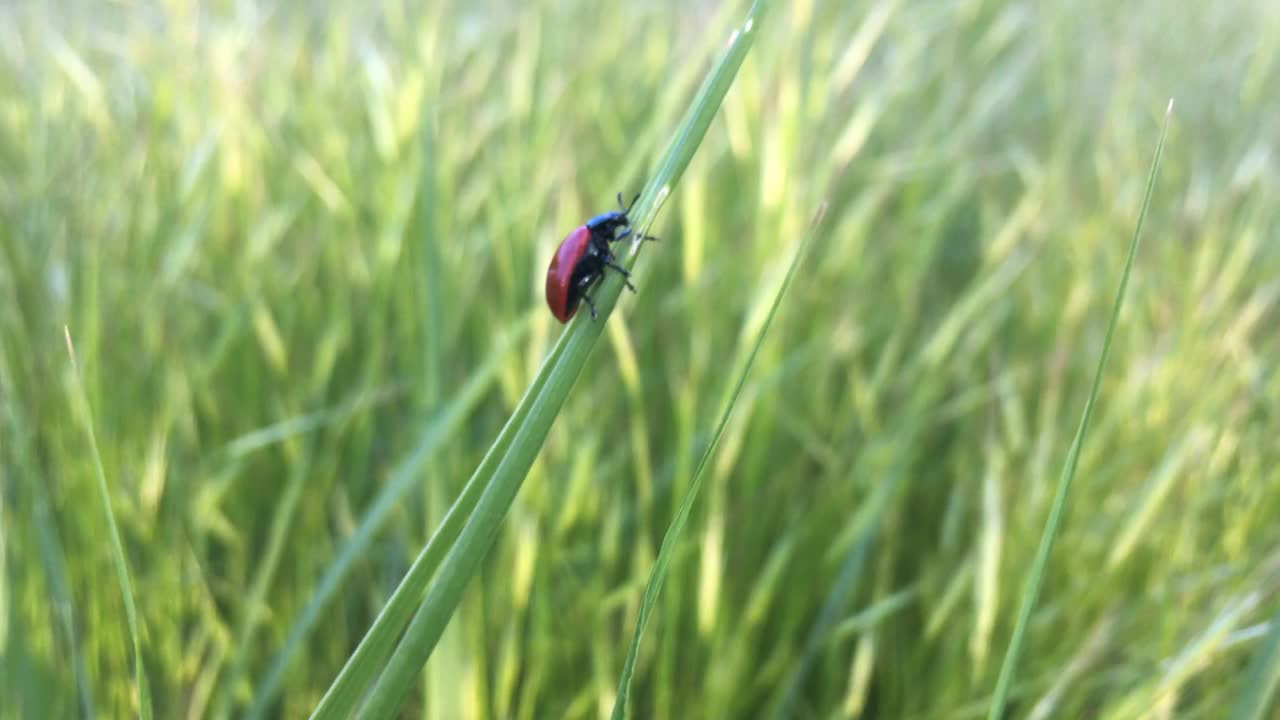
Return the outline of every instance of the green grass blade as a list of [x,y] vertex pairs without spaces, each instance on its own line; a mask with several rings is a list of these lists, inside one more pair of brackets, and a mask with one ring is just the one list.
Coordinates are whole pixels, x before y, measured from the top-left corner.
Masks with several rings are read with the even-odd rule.
[[64,335],[73,372],[73,398],[81,417],[90,446],[100,498],[107,520],[113,561],[125,608],[126,618],[134,656],[139,708],[139,716],[147,720],[152,717],[152,706],[149,687],[141,653],[138,621],[133,588],[123,547],[111,503],[109,490],[94,428],[93,418],[75,354],[69,330],[64,327]]
[[1232,708],[1230,720],[1260,720],[1265,717],[1274,717],[1267,712],[1272,702],[1277,685],[1280,684],[1280,612],[1272,618],[1270,627],[1261,646],[1256,652],[1252,660],[1243,686]]
[[[390,717],[398,710],[448,623],[469,581],[497,536],[502,521],[560,409],[587,360],[623,288],[622,277],[610,276],[602,284],[595,298],[601,314],[596,320],[581,312],[562,335],[522,401],[519,409],[486,459],[501,457],[501,462],[483,484],[483,492],[386,669],[371,690],[368,702],[358,716],[364,718]],[[643,233],[693,157],[751,45],[757,19],[765,3],[757,0],[695,99],[688,115],[634,208],[633,222]],[[625,264],[634,265],[638,241]],[[509,431],[515,433],[508,446]]]
[[[441,561],[456,542],[465,522],[476,506],[483,491],[515,437],[515,430],[529,414],[532,394],[546,382],[540,373],[472,476],[406,574],[312,714],[312,718],[349,718],[374,675],[379,671],[394,648],[397,639],[414,612]],[[554,362],[561,354],[561,343],[552,349],[547,362]]]
[[1082,416],[1061,473],[1042,536],[1021,596],[1021,602],[1016,622],[991,701],[988,718],[994,720],[1002,718],[1026,636],[1031,615],[1036,603],[1051,551],[1064,514],[1068,495],[1098,392],[1139,244],[1142,229],[1150,204],[1172,112],[1172,101],[1169,102],[1150,169],[1143,201],[1130,243],[1128,253],[1106,332],[1102,350]]
[[[401,462],[361,520],[360,524],[329,566],[307,603],[291,627],[285,641],[273,659],[264,680],[258,687],[246,718],[262,718],[278,692],[289,664],[341,586],[343,580],[354,564],[365,552],[396,506],[419,479],[420,471],[449,437],[457,431],[494,382],[501,362],[517,338],[522,337],[529,324],[525,323],[498,345],[482,368],[474,374],[445,408],[427,425],[410,455]],[[461,529],[461,522],[444,523],[427,546],[448,547]],[[406,589],[417,587],[419,595],[444,554],[437,551],[426,556],[431,560],[417,567],[416,575],[424,579]],[[465,489],[458,499],[465,516],[474,506],[479,494],[473,490],[470,496]],[[406,602],[401,628],[408,621],[413,605]],[[411,593],[401,597],[413,598]]]
[[699,461],[684,497],[665,535],[642,598],[633,635],[619,680],[616,698],[611,717],[615,720],[625,719],[631,683],[644,631],[662,588],[676,544],[685,526],[703,482],[703,478],[727,425],[750,370],[769,330],[806,248],[821,221],[825,208],[824,204],[815,216],[807,234],[795,251],[786,275],[776,293],[768,314],[739,373],[732,391],[728,397],[718,423]]
[[[493,513],[493,488],[502,486],[503,473],[511,473],[507,457],[515,450],[529,445],[526,432],[532,424],[540,425],[544,437],[559,404],[546,419],[547,409],[538,405],[544,391],[552,380],[566,381],[563,372],[547,372],[565,356],[567,332],[553,348],[539,373],[458,499],[450,508],[440,526],[402,581],[366,636],[314,713],[312,718],[339,718],[351,716],[360,697],[393,648],[398,635],[412,616],[413,621],[405,638],[421,633],[422,610],[438,600],[440,588],[448,583],[460,595],[458,572],[457,548],[473,547],[477,524],[473,517]],[[443,559],[448,561],[420,606],[414,606]],[[555,391],[563,401],[572,382]],[[522,473],[517,479],[502,513],[517,489]],[[443,631],[443,624],[432,640],[432,645]],[[401,656],[402,645],[393,657]],[[530,456],[524,471],[533,461]],[[498,529],[494,521],[493,534]],[[540,447],[540,439],[533,451]]]

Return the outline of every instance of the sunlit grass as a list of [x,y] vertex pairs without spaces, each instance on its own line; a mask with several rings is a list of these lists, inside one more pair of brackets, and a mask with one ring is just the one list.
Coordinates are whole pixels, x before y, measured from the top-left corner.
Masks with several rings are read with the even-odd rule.
[[[476,576],[405,707],[421,717],[602,717],[609,713],[655,555],[715,428],[727,383],[820,199],[831,204],[724,430],[635,661],[632,717],[977,717],[986,712],[1056,481],[1089,387],[1150,161],[1151,137],[1170,96],[1180,103],[1090,430],[1009,698],[1011,717],[1224,716],[1263,717],[1274,677],[1280,455],[1273,408],[1280,407],[1277,153],[1280,71],[1261,37],[1280,36],[1280,17],[1265,3],[885,2],[777,2],[697,155],[666,202],[637,268],[638,295],[622,294]],[[137,715],[134,652],[83,418],[68,397],[63,325],[71,331],[138,611],[138,639],[156,717],[299,717],[311,713],[510,415],[562,330],[542,305],[541,282],[551,251],[568,230],[642,185],[747,4],[541,2],[232,7],[33,2],[0,14],[0,718]]]

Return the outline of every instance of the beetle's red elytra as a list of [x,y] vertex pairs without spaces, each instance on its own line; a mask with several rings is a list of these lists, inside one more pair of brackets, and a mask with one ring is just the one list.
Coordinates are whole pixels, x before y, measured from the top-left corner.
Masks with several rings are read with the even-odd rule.
[[[635,288],[630,281],[630,273],[615,262],[610,247],[611,242],[619,241],[631,235],[631,226],[628,215],[632,206],[623,205],[620,192],[617,198],[622,211],[612,211],[595,216],[569,233],[561,243],[551,261],[547,274],[545,290],[547,304],[556,320],[566,324],[575,314],[580,303],[585,301],[590,308],[593,320],[597,314],[595,305],[588,293],[604,276],[606,269],[611,269],[622,274],[627,288],[634,292]],[[642,236],[646,240],[657,239],[649,236]]]
[[562,323],[566,323],[576,312],[579,298],[582,294],[574,280],[574,274],[587,250],[592,243],[590,230],[584,225],[576,228],[564,239],[553,257],[547,274],[546,285],[546,300],[553,315]]

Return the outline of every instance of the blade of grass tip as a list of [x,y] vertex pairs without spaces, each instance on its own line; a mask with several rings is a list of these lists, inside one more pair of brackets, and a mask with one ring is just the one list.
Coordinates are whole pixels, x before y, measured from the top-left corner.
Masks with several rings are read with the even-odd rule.
[[812,221],[808,232],[795,251],[786,275],[776,293],[768,314],[755,339],[751,351],[736,380],[733,390],[727,399],[718,423],[696,467],[688,489],[665,535],[642,597],[632,638],[620,677],[614,706],[611,717],[615,720],[625,719],[630,688],[641,641],[649,619],[661,590],[677,541],[685,526],[703,482],[705,471],[714,455],[751,368],[775,317],[805,250],[825,214],[826,204],[822,203]]
[[[456,542],[464,523],[473,512],[482,492],[492,477],[514,438],[516,429],[524,422],[532,406],[530,398],[546,383],[540,372],[470,479],[389,599],[312,714],[312,720],[350,718],[372,678],[382,667],[394,648],[396,640],[412,617],[415,609],[441,561]],[[555,362],[563,352],[562,342],[554,346],[547,359],[548,363]],[[528,328],[527,318],[518,334]]]
[[[524,322],[497,345],[479,371],[473,374],[456,397],[426,425],[410,455],[400,463],[362,518],[359,525],[330,565],[293,625],[273,660],[263,681],[258,687],[246,717],[255,720],[265,715],[269,704],[275,698],[290,662],[341,585],[349,570],[365,551],[394,509],[419,478],[419,472],[442,444],[458,430],[492,385],[502,361],[517,339],[528,329],[530,323]],[[405,576],[409,581],[402,596],[417,601],[443,555],[440,549],[451,545],[461,528],[461,518],[469,514],[478,499],[480,485],[468,484],[455,502],[459,512],[447,516],[422,553],[423,561],[416,572]],[[413,605],[406,601],[397,633],[408,622]]]
[[[638,240],[646,234],[662,204],[674,189],[689,164],[734,80],[753,43],[759,24],[768,8],[769,0],[755,0],[742,23],[731,35],[725,51],[703,83],[657,169],[637,201],[634,219],[642,231],[633,235],[637,239],[623,264],[628,268],[633,267],[639,250],[644,244]],[[611,312],[623,287],[622,279],[612,274],[601,284],[596,304],[603,308],[605,318]],[[597,327],[592,339],[599,334]]]
[[[463,591],[496,537],[500,524],[567,396],[585,364],[622,290],[621,277],[610,276],[597,292],[598,321],[581,312],[561,336],[521,402],[520,407],[489,454],[474,480],[485,486],[481,496],[433,582],[399,646],[371,690],[359,716],[380,718],[392,716],[412,687],[461,598]],[[643,235],[696,151],[750,47],[757,21],[767,1],[756,0],[742,28],[735,32],[728,47],[701,88],[688,115],[636,205],[633,220]],[[359,699],[359,683],[350,683],[343,701]],[[625,262],[634,264],[639,239]],[[324,717],[345,717],[343,713],[328,714]]]
[[1277,685],[1280,681],[1280,612],[1273,618],[1263,644],[1259,647],[1251,661],[1244,683],[1232,707],[1230,720],[1261,720],[1265,717],[1275,717],[1267,712],[1271,705]]
[[134,594],[127,563],[111,503],[109,491],[94,428],[92,413],[84,387],[69,329],[64,325],[64,336],[73,372],[74,389],[73,396],[78,411],[84,424],[94,463],[98,489],[107,520],[113,561],[124,603],[127,623],[133,650],[138,696],[139,717],[149,720],[152,716],[150,692],[143,662]]
[[1041,539],[1022,593],[1020,609],[989,708],[988,720],[998,720],[1002,718],[1021,652],[1026,638],[1027,630],[1057,533],[1064,514],[1067,498],[1098,392],[1139,244],[1142,229],[1150,204],[1174,104],[1171,99],[1168,104],[1147,180],[1144,198],[1130,243],[1128,253],[1104,339],[1104,343],[1083,413],[1064,465]]

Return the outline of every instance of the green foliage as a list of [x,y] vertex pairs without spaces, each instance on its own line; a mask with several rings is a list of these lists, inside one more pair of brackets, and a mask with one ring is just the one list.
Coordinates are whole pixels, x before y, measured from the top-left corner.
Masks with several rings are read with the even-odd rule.
[[[1280,34],[1280,18],[1267,3],[815,1],[776,3],[704,140],[659,214],[635,267],[638,295],[622,294],[599,335],[493,541],[405,706],[408,717],[594,718],[609,714],[655,557],[710,440],[744,350],[752,346],[815,206],[830,202],[709,464],[634,663],[633,717],[960,717],[986,713],[1063,460],[1089,389],[1146,178],[1153,135],[1169,96],[1179,104],[1089,431],[1009,698],[1009,717],[1176,715],[1266,717],[1274,683],[1280,497],[1278,285],[1280,69],[1263,39]],[[92,3],[75,0],[0,9],[0,718],[138,715],[140,659],[156,717],[299,717],[311,713],[477,468],[563,333],[541,301],[545,263],[565,232],[654,177],[667,142],[747,7],[744,3],[278,3]],[[85,420],[91,421],[137,611],[137,657]],[[62,327],[73,335],[88,417],[72,393]]]

